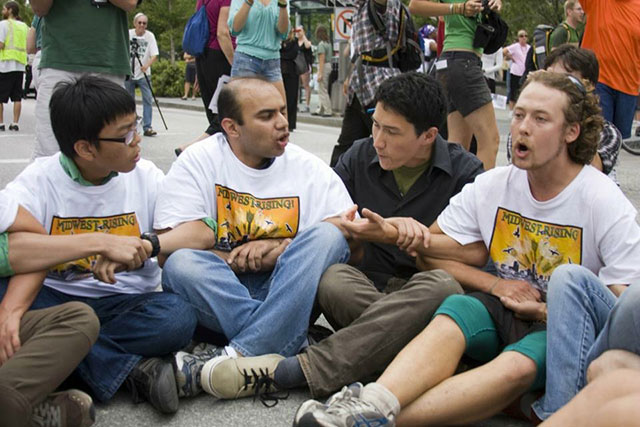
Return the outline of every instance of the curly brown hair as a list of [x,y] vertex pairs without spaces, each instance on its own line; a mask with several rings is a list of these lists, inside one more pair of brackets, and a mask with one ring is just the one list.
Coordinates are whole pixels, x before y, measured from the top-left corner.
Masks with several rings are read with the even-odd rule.
[[593,87],[586,79],[579,80],[573,76],[541,70],[536,72],[530,73],[522,89],[523,90],[530,84],[535,82],[560,91],[567,95],[568,101],[563,110],[565,118],[565,126],[575,123],[580,125],[580,133],[577,139],[568,146],[568,152],[571,160],[579,164],[589,164],[596,153],[600,142],[600,135],[604,122],[598,100]]

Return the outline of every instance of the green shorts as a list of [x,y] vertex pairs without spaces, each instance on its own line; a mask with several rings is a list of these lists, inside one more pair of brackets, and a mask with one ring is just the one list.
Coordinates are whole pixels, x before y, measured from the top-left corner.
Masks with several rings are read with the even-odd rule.
[[485,363],[497,357],[501,352],[514,351],[522,354],[533,360],[537,367],[535,380],[530,390],[540,390],[544,388],[546,376],[546,331],[538,331],[530,333],[513,343],[502,343],[495,323],[485,306],[476,298],[466,295],[452,295],[447,298],[436,311],[434,316],[441,314],[446,315],[455,321],[462,331],[466,341],[465,355],[477,361]]

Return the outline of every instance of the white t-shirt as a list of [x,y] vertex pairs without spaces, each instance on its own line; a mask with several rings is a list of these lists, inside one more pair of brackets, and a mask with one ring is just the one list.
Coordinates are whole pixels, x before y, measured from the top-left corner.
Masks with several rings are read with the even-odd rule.
[[[14,198],[38,220],[51,235],[68,235],[97,232],[121,235],[139,236],[142,232],[151,231],[155,202],[164,174],[151,162],[141,159],[133,171],[115,176],[106,183],[98,186],[85,186],[75,182],[67,175],[60,164],[59,153],[49,157],[38,158],[31,164],[13,181],[3,191]],[[116,274],[117,283],[113,285],[98,281],[91,276],[90,268],[97,258],[93,256],[56,266],[50,270],[43,284],[70,295],[89,297],[98,297],[122,293],[131,294],[155,291],[160,282],[160,270],[155,259],[147,260],[141,269]]]
[[182,223],[211,217],[218,222],[217,249],[226,250],[248,241],[265,238],[292,238],[299,232],[329,217],[336,216],[354,204],[341,180],[323,161],[293,144],[288,145],[283,155],[276,157],[271,165],[264,169],[249,168],[236,157],[222,133],[218,133],[190,147],[174,163],[168,173],[156,205],[154,229],[173,228]]
[[[135,29],[130,29],[129,34],[130,40],[136,39],[138,46],[137,53],[143,65],[147,63],[150,59],[150,58],[159,54],[158,48],[154,34],[148,30],[141,36],[136,35]],[[144,78],[138,59],[134,55],[132,47],[131,50],[131,58],[133,58],[135,66],[134,71],[133,80],[138,80]],[[149,67],[146,72],[147,76],[151,76],[151,67]]]
[[637,212],[615,183],[591,166],[585,166],[577,176],[562,192],[552,199],[544,202],[537,201],[531,194],[526,172],[512,165],[494,169],[478,176],[473,184],[466,185],[460,193],[452,198],[449,205],[438,218],[438,224],[444,233],[463,245],[482,240],[486,246],[500,276],[504,278],[526,280],[541,291],[546,292],[548,280],[556,267],[566,263],[580,264],[592,271],[606,284],[627,284],[640,278],[640,229],[635,219]]
[[5,232],[8,228],[12,226],[15,221],[17,215],[18,207],[18,203],[11,197],[4,193],[0,192],[0,233]]
[[[17,61],[13,60],[4,60],[0,62],[0,73],[4,73],[18,71],[25,72],[25,65]],[[7,35],[9,31],[9,26],[11,25],[8,19],[3,19],[5,20],[0,21],[0,42],[5,43],[7,42]],[[14,25],[18,25],[27,26],[23,22],[14,20],[12,20]]]

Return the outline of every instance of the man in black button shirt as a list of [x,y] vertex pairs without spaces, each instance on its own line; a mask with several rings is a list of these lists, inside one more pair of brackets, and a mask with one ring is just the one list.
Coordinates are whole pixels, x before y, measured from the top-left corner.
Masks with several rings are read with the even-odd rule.
[[438,128],[444,121],[446,114],[446,101],[440,84],[424,74],[408,73],[386,80],[377,91],[372,133],[373,137],[357,141],[341,158],[335,168],[361,212],[365,208],[401,223],[409,237],[399,239],[397,246],[366,241],[367,235],[362,233],[352,236],[361,241],[362,259],[356,267],[344,264],[334,265],[326,271],[320,283],[317,298],[317,306],[337,332],[322,341],[307,348],[305,352],[280,362],[275,372],[275,381],[279,388],[308,386],[314,397],[328,394],[344,385],[381,372],[407,343],[424,328],[441,302],[449,295],[463,292],[458,283],[444,271],[419,272],[413,253],[420,237],[448,204],[450,198],[483,171],[481,162],[457,144],[449,144],[438,135]]

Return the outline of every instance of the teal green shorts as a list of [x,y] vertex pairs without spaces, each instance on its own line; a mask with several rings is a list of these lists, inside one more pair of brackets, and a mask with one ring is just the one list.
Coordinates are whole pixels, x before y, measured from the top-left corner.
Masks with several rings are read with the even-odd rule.
[[14,272],[11,267],[9,262],[8,247],[8,233],[7,232],[3,233],[0,233],[0,277],[6,277],[13,276]]
[[499,337],[498,330],[489,312],[479,300],[473,297],[465,295],[452,295],[447,297],[436,311],[434,316],[441,314],[446,315],[453,319],[463,332],[466,342],[465,355],[477,361],[485,363],[497,357],[501,352],[514,351],[522,354],[533,360],[537,367],[536,379],[530,389],[531,391],[544,389],[546,375],[546,331],[538,331],[530,333],[514,343],[501,343]]

